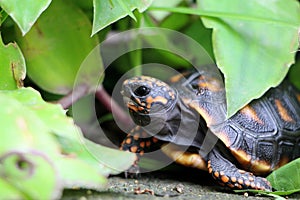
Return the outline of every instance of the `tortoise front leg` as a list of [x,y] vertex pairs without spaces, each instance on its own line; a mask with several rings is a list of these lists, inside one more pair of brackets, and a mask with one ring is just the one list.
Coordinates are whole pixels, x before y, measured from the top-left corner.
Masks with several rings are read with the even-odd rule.
[[122,143],[121,142],[120,150],[127,151],[134,153],[136,153],[137,157],[137,159],[135,163],[128,171],[129,174],[138,174],[139,172],[138,162],[140,158],[140,157],[144,155],[144,153],[150,152],[160,148],[163,143],[163,142],[152,136],[149,136],[140,126],[136,126],[136,127],[132,129],[130,133],[126,136]]
[[208,169],[209,173],[214,177],[212,178],[216,179],[221,185],[225,185],[231,188],[242,189],[246,189],[267,190],[271,192],[272,188],[269,182],[265,178],[256,176],[249,172],[244,171],[239,169],[233,164],[219,153],[217,149],[214,149],[209,153],[208,158]]

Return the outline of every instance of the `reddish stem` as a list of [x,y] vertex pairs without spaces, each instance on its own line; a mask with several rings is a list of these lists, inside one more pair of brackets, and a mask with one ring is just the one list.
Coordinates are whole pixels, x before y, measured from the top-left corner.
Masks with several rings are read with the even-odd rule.
[[84,85],[80,85],[82,86],[76,88],[68,94],[66,95],[57,102],[57,103],[61,104],[64,109],[66,109],[70,107],[71,105],[77,101],[82,97],[88,93],[88,87]]
[[113,109],[114,111],[114,116],[115,116],[117,121],[119,122],[127,128],[131,127],[133,125],[132,122],[129,117],[124,111],[118,104],[118,103],[114,101],[104,88],[102,85],[98,87],[95,94],[97,99],[105,106],[108,111],[112,112]]

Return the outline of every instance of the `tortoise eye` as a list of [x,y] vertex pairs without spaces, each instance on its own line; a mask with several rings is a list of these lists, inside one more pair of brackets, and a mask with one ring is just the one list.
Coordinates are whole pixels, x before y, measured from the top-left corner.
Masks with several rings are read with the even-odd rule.
[[137,88],[134,92],[135,95],[140,96],[145,96],[149,94],[150,93],[150,89],[147,87],[145,86],[141,86]]

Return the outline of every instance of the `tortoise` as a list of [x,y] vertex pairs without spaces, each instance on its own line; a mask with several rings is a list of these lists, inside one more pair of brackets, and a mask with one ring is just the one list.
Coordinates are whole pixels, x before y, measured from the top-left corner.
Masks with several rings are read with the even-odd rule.
[[[149,76],[139,76],[128,79],[123,82],[121,94],[123,95],[125,103],[133,120],[136,125],[126,137],[120,146],[121,150],[133,152],[140,156],[151,150],[151,146],[158,146],[167,155],[178,163],[187,166],[195,167],[209,172],[221,185],[236,189],[272,190],[272,186],[264,177],[274,170],[300,156],[300,93],[288,80],[284,80],[280,85],[267,91],[261,98],[252,101],[231,117],[226,120],[226,100],[223,79],[208,70],[193,70],[171,77],[168,83]],[[166,145],[170,146],[163,150]],[[178,157],[178,153],[182,154]]]

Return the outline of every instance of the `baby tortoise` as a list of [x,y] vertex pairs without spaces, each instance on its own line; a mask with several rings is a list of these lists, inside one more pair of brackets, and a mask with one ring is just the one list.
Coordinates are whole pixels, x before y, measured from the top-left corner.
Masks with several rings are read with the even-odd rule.
[[[300,156],[300,92],[293,87],[288,81],[284,81],[278,87],[270,89],[264,96],[251,102],[230,118],[226,120],[226,105],[225,92],[222,79],[207,71],[193,71],[172,77],[169,84],[154,78],[146,76],[134,77],[123,82],[122,94],[131,116],[137,126],[129,133],[121,145],[122,150],[136,153],[140,156],[149,151],[153,145],[159,146],[164,153],[181,164],[206,170],[221,184],[236,189],[247,189],[272,190],[270,183],[263,177],[283,165]],[[191,152],[187,151],[183,152],[180,148],[187,146],[195,148],[199,150]],[[206,137],[212,138],[211,145],[207,145]],[[217,139],[213,142],[213,138]]]

